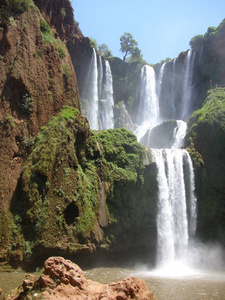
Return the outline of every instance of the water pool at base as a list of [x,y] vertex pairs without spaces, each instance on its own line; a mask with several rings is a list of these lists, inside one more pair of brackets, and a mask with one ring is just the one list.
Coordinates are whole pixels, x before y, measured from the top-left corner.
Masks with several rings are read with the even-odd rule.
[[[118,281],[125,277],[134,276],[145,281],[148,287],[154,294],[157,300],[204,300],[225,299],[225,272],[197,272],[191,273],[185,276],[176,277],[164,276],[154,271],[149,271],[145,269],[136,269],[136,270],[120,268],[96,268],[85,271],[86,277],[89,279],[103,283],[108,283]],[[0,300],[4,299],[4,294],[15,288],[22,284],[22,282],[25,277],[25,273],[21,272],[2,272],[0,275],[0,286],[3,290],[3,294],[0,296]]]
[[130,276],[134,276],[145,281],[148,287],[154,294],[157,300],[204,300],[225,299],[225,272],[195,272],[186,276],[176,277],[165,276],[161,275],[157,272],[153,271],[141,270],[132,270],[116,268],[96,268],[85,272],[87,277],[88,278],[103,283],[107,283],[120,280],[125,277]]

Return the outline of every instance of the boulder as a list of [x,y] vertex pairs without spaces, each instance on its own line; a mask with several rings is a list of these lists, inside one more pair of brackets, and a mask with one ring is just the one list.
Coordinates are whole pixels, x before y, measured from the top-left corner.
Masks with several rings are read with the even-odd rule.
[[[148,300],[155,299],[152,293],[148,289],[145,282],[134,277],[128,277],[116,283],[103,284],[90,280],[86,279],[84,272],[74,263],[61,257],[50,257],[45,261],[44,268],[44,273],[40,276],[38,280],[34,280],[32,289],[23,289],[20,294],[14,295],[12,293],[5,299],[10,300],[14,299],[14,300],[23,298],[30,299],[40,298],[52,300],[61,299],[59,300],[68,299],[74,299],[79,300],[83,299],[96,300],[100,299],[105,300],[110,300],[115,299],[120,300],[133,299]],[[25,283],[21,287],[27,286]],[[29,287],[32,285],[29,281]]]

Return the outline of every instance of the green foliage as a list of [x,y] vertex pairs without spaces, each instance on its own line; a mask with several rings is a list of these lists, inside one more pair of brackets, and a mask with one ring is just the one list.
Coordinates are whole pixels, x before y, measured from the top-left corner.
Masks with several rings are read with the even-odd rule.
[[60,58],[63,59],[67,56],[66,55],[65,51],[62,47],[58,46],[57,48],[58,52]]
[[15,125],[15,121],[14,117],[10,116],[7,116],[4,121],[4,126],[9,129],[15,126],[16,124]]
[[32,98],[26,93],[27,94],[24,94],[20,100],[19,99],[18,106],[20,111],[24,113],[29,114],[33,112],[33,105],[34,103]]
[[72,71],[70,67],[66,64],[63,64],[62,66],[63,74],[64,74],[67,81],[69,81],[71,77],[72,73]]
[[111,52],[106,44],[102,44],[98,46],[98,51],[100,55],[106,58],[108,58],[112,57],[112,53]]
[[14,12],[15,13],[21,13],[28,9],[28,8],[31,4],[31,1],[29,0],[6,0],[8,9]]
[[202,108],[194,112],[188,122],[187,143],[191,153],[195,167],[196,192],[198,199],[198,229],[201,235],[206,239],[215,238],[224,239],[221,235],[223,231],[223,237],[225,232],[224,213],[225,202],[224,199],[225,166],[225,158],[224,154],[225,144],[225,88],[217,87],[216,88],[209,90]]
[[138,143],[136,138],[134,134],[128,131],[124,128],[118,128],[114,130],[105,130],[95,133],[96,138],[100,144],[103,156],[107,162],[111,162],[119,168],[121,168],[135,172],[140,166],[140,162],[143,157],[144,148]]
[[137,47],[134,47],[133,51],[132,51],[131,55],[127,60],[129,63],[136,62],[142,63],[143,62],[143,58],[141,54],[141,50]]
[[166,58],[161,60],[160,63],[165,63],[170,62],[174,59],[172,59],[169,57]]
[[126,61],[126,59],[128,55],[132,55],[132,52],[133,54],[135,50],[134,50],[138,44],[133,38],[132,34],[125,32],[120,38],[120,43],[121,47],[120,50],[123,54],[124,53],[123,61]]
[[41,19],[40,26],[41,32],[44,34],[50,33],[51,31],[51,30],[47,22],[43,19]]
[[89,36],[90,43],[92,48],[94,48],[97,52],[97,41],[94,39],[90,37]]
[[61,13],[63,17],[63,20],[66,16],[66,11],[64,7],[61,8]]
[[55,41],[55,39],[50,27],[49,26],[47,22],[43,19],[41,19],[40,26],[41,31],[43,36],[43,39],[45,43],[54,43]]
[[204,35],[197,35],[193,37],[189,43],[192,48],[192,49],[197,50],[195,49],[200,49],[203,43],[204,39]]
[[206,33],[204,34],[206,35],[197,35],[192,38],[189,43],[191,47],[195,50],[201,51],[200,50],[203,44],[207,44],[209,42],[213,42],[214,40],[224,28],[225,26],[225,19],[218,25],[220,26],[216,27],[212,26],[208,28]]

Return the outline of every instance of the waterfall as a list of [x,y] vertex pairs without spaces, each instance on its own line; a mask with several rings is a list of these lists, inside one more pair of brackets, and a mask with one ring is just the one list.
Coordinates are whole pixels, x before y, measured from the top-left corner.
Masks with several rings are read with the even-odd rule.
[[159,109],[158,98],[156,92],[156,84],[155,73],[154,69],[150,66],[144,65],[141,70],[140,80],[139,87],[138,95],[139,99],[139,106],[137,112],[136,118],[136,122],[140,125],[135,132],[139,140],[147,131],[149,129],[157,125],[159,117]]
[[160,70],[157,82],[157,91],[156,89],[158,98],[160,100],[161,95],[162,83],[164,72],[164,70],[166,63],[163,63],[160,69]]
[[188,188],[187,193],[189,196],[189,221],[189,233],[190,237],[193,237],[195,235],[197,224],[197,199],[194,192],[195,188],[195,180],[193,166],[190,156],[186,150],[184,154],[185,157],[184,158],[186,162],[187,170],[187,176],[188,180],[187,185]]
[[82,109],[84,114],[87,118],[90,124],[91,129],[95,129],[97,130],[99,129],[98,118],[99,114],[98,103],[98,73],[97,60],[97,56],[95,50],[94,48],[89,69],[88,75],[86,81],[84,92],[82,96]]
[[174,141],[172,147],[170,148],[175,149],[177,149],[182,147],[183,141],[185,137],[187,128],[187,124],[183,121],[181,120],[177,120],[177,127],[174,129],[173,140]]
[[114,104],[113,95],[113,81],[111,71],[111,69],[108,61],[106,59],[105,64],[105,83],[103,87],[103,89],[101,101],[101,115],[102,125],[102,129],[113,129],[114,127],[114,121],[113,108]]
[[101,56],[98,56],[98,96],[100,100],[101,98],[102,93],[103,81],[103,65]]
[[95,49],[93,49],[93,52],[84,91],[81,98],[83,114],[86,116],[90,124],[90,128],[96,130],[114,128],[114,121],[113,108],[114,104],[113,95],[113,82],[112,78],[111,69],[108,61],[102,60],[101,56],[97,56]]
[[190,115],[191,111],[191,106],[192,86],[192,79],[194,63],[195,55],[195,51],[193,54],[191,50],[188,50],[187,56],[186,59],[186,65],[184,78],[183,85],[183,93],[182,104],[181,119],[185,120],[186,121]]
[[173,119],[176,115],[175,100],[175,82],[176,66],[176,59],[173,60],[172,73],[172,77],[171,92],[171,107],[172,117]]
[[[178,149],[154,149],[153,152],[155,157],[158,173],[157,177],[158,183],[158,205],[157,224],[158,244],[157,259],[158,265],[162,266],[173,263],[175,260],[183,258],[186,253],[189,240],[189,231],[191,236],[195,235],[196,223],[196,199],[194,195],[194,182],[193,169],[190,157],[186,150]],[[186,194],[186,186],[187,184],[184,175],[184,163],[186,164],[189,172],[189,182],[188,186],[191,187],[189,199]],[[190,216],[188,219],[188,206],[190,210]]]

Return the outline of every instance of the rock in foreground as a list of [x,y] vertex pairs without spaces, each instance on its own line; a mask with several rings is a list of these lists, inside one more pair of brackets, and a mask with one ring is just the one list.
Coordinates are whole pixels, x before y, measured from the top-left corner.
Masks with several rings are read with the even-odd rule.
[[22,289],[13,294],[9,295],[6,299],[10,300],[23,299],[61,299],[59,300],[68,299],[82,300],[86,299],[93,300],[113,300],[115,299],[120,300],[133,299],[148,300],[155,299],[152,293],[148,289],[145,282],[134,277],[128,277],[116,283],[106,284],[102,284],[91,280],[87,280],[82,270],[74,263],[61,257],[51,257],[45,261],[44,268],[44,273],[35,281],[31,276],[25,279],[21,288]]

